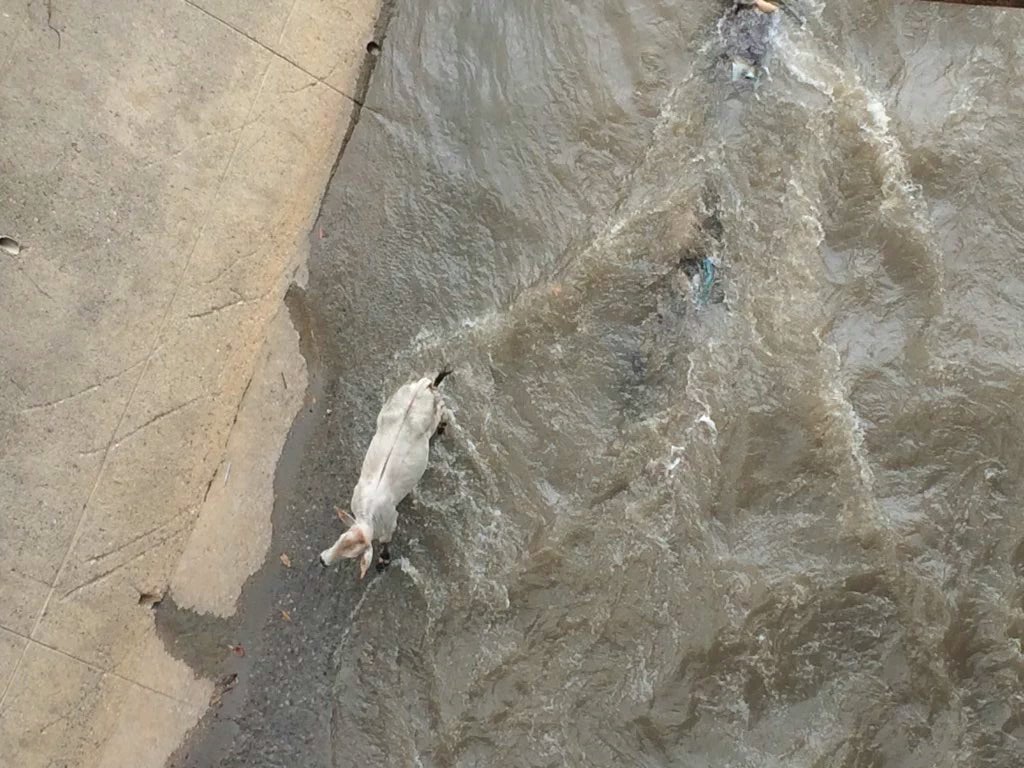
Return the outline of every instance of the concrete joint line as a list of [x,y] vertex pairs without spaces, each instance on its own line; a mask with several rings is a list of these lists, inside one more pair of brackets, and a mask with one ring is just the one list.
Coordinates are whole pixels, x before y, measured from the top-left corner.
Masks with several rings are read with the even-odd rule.
[[[318,76],[294,60],[249,34],[243,30],[199,5],[192,0],[183,0],[184,3],[230,29],[247,40],[307,75],[315,81],[357,105],[362,106],[356,98],[342,91],[330,83],[324,78]],[[292,5],[285,23],[285,29],[293,13],[297,0]],[[277,44],[280,44],[284,34],[283,28]]]
[[0,628],[26,641],[26,651],[29,645],[33,645],[43,648],[67,658],[102,674],[109,676],[167,699],[183,706],[192,711],[197,709],[194,704],[171,695],[113,671],[105,669],[101,666],[64,651],[48,644],[33,639],[17,631],[0,624]]

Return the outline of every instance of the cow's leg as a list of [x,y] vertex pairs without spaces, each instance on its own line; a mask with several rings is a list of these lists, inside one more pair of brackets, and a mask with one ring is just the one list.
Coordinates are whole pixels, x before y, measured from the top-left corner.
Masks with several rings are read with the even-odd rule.
[[391,559],[389,548],[389,543],[382,543],[381,545],[379,557],[376,566],[376,570],[378,573],[382,572],[390,565]]
[[442,405],[440,408],[440,412],[438,418],[438,424],[435,431],[435,435],[440,436],[444,435],[445,431],[449,424],[452,418],[452,413],[448,408]]
[[443,380],[454,371],[450,366],[446,366],[439,372],[432,385],[435,398],[435,417],[437,421],[437,425],[435,429],[434,435],[438,436],[443,435],[452,415],[445,405],[442,397],[438,389]]

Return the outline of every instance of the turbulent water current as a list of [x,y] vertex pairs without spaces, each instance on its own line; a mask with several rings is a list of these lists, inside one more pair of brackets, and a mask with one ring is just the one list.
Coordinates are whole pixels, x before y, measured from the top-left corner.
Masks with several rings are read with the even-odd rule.
[[[381,400],[400,382],[450,363],[456,372],[443,384],[456,421],[434,445],[427,475],[401,514],[390,571],[358,583],[354,565],[324,576],[306,599],[324,624],[322,647],[303,646],[303,659],[318,658],[320,694],[309,703],[310,766],[677,766],[681,768],[1015,768],[1024,765],[1024,73],[1024,13],[902,2],[811,0],[780,16],[760,80],[732,82],[723,50],[721,3],[647,0],[438,0],[396,4],[360,119],[327,195],[311,260],[307,300],[316,319],[329,415],[304,459],[297,513],[321,526],[307,544],[312,554],[340,532],[329,503],[346,503]],[[275,764],[272,713],[235,757],[238,765]]]

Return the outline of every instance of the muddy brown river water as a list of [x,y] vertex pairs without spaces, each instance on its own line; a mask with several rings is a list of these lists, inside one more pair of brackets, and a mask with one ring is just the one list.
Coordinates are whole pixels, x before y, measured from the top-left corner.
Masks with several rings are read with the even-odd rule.
[[[305,295],[292,295],[315,385],[279,470],[274,552],[243,598],[244,663],[229,660],[239,681],[171,763],[196,766],[619,766],[859,768],[1016,767],[1024,765],[1024,266],[1024,13],[923,3],[807,2],[779,22],[764,79],[732,84],[716,26],[724,7],[714,2],[439,0],[395,3],[362,113],[323,204]],[[401,381],[448,363],[456,370],[444,386],[456,417],[412,501],[403,505],[390,571],[358,583],[354,565],[322,573],[311,562],[340,532],[332,505],[347,503],[380,403]],[[197,648],[224,629],[192,626],[171,607],[161,620],[167,646],[211,675]],[[287,572],[274,567],[279,550],[303,564]]]

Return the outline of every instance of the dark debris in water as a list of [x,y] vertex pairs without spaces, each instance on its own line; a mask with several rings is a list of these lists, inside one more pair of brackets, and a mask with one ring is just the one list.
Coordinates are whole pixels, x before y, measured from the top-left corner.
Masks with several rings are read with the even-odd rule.
[[773,39],[778,23],[779,14],[775,12],[766,12],[765,8],[769,5],[762,0],[761,4],[738,2],[721,18],[718,28],[723,48],[722,59],[730,63],[731,72],[730,77],[732,81],[747,80],[756,85],[765,71],[765,67],[770,54]]
[[725,229],[719,216],[720,196],[713,190],[709,188],[704,191],[701,202],[703,214],[699,227],[700,232],[699,247],[686,249],[680,256],[679,266],[690,282],[693,297],[698,306],[702,306],[724,302],[724,289],[721,283],[721,262],[715,254]]
[[720,280],[721,270],[715,258],[706,255],[696,258],[684,258],[679,265],[689,279],[693,298],[696,304],[701,307],[711,304],[719,304],[725,302],[724,289]]

